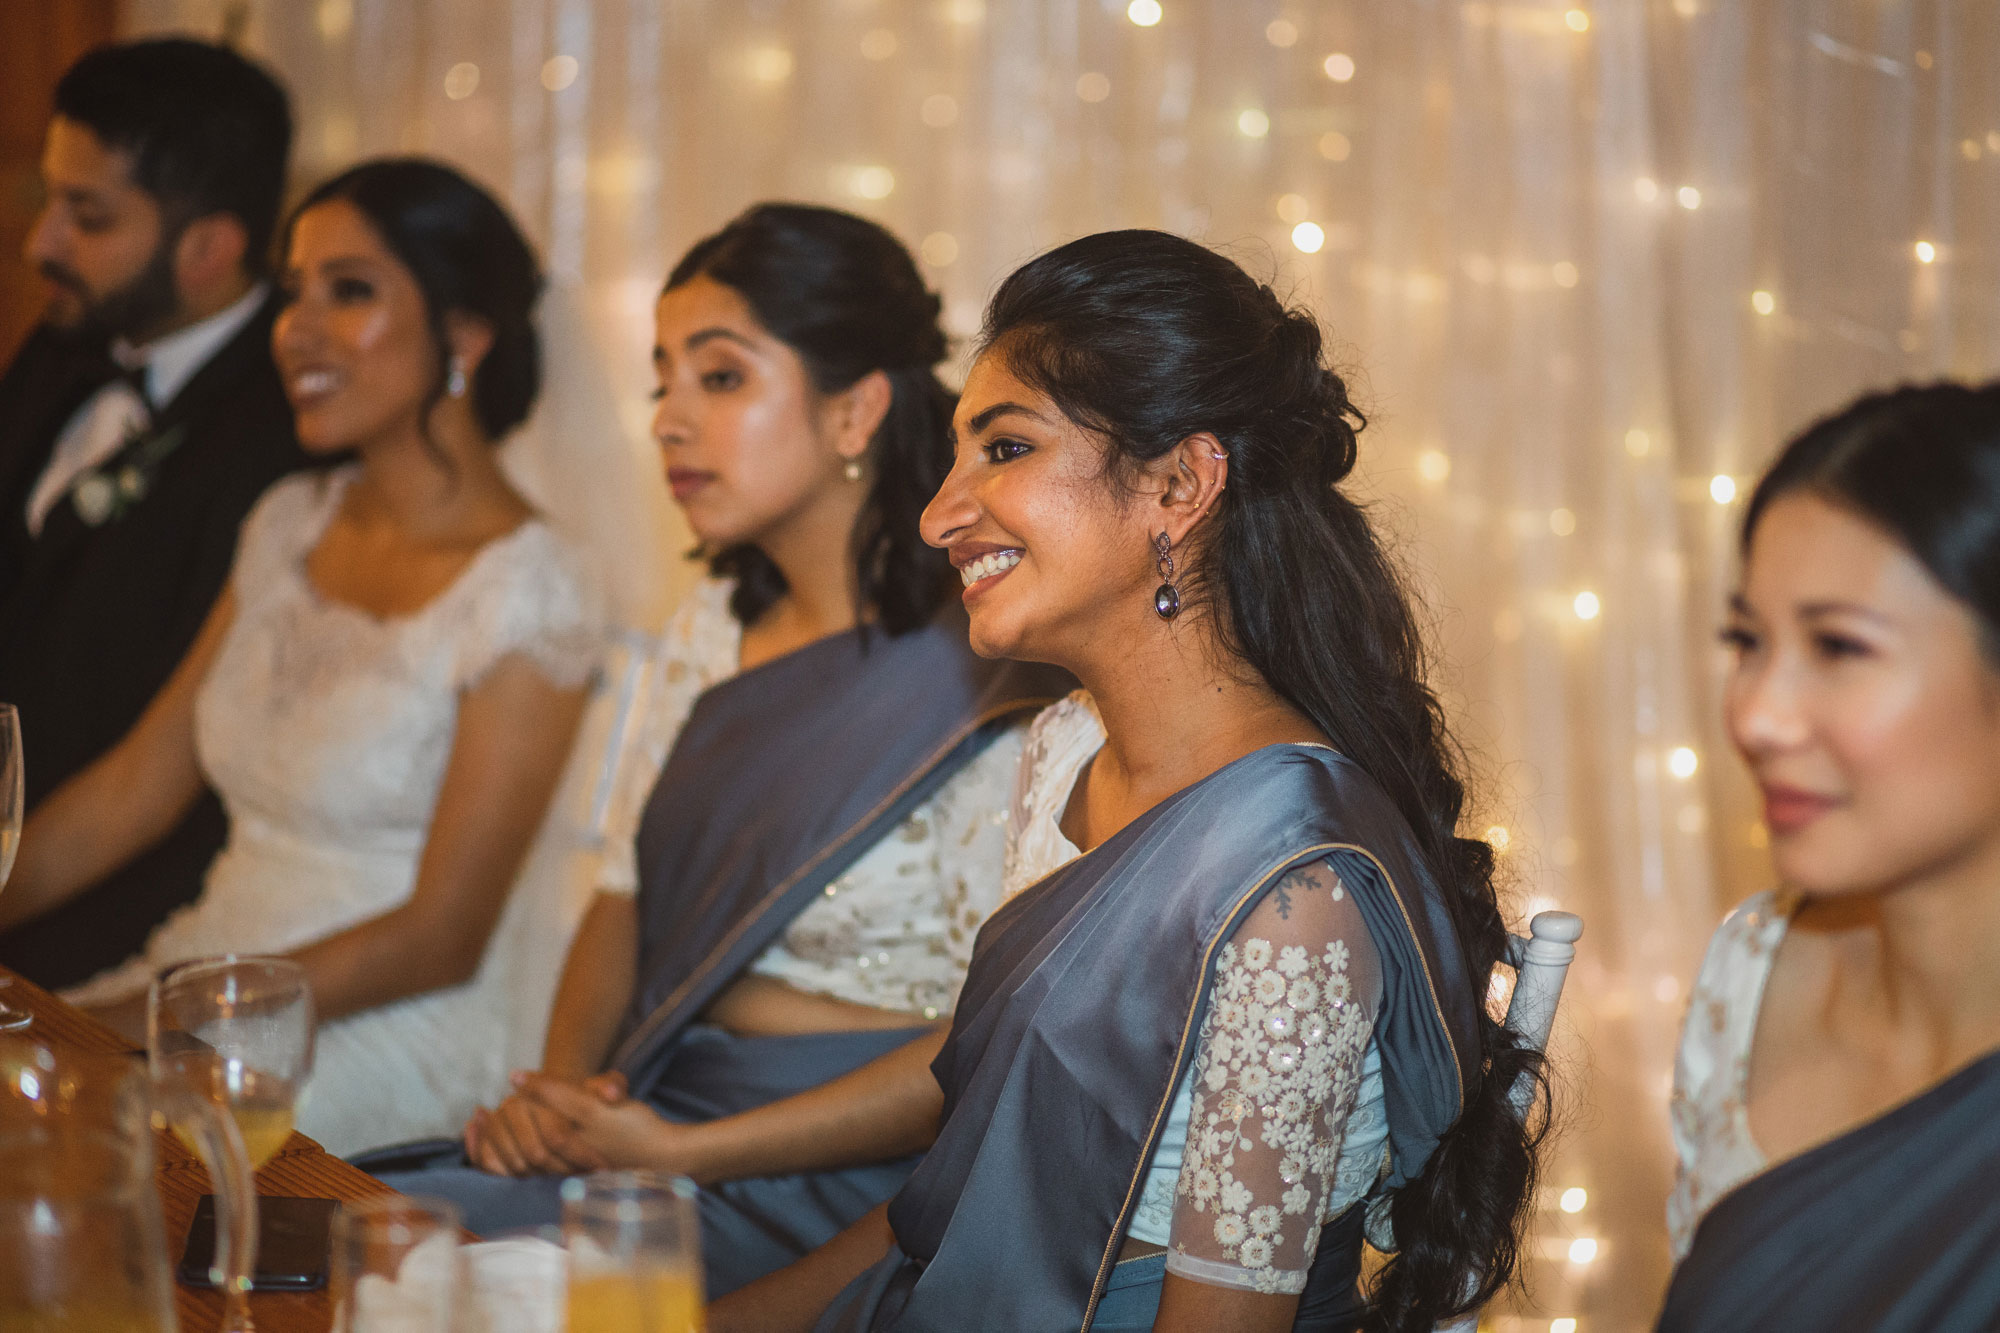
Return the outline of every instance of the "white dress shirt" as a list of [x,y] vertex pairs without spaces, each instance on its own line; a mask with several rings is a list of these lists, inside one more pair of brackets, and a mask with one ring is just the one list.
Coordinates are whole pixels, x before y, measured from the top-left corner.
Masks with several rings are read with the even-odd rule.
[[[50,459],[30,493],[25,513],[29,533],[38,537],[46,516],[81,477],[114,456],[133,435],[150,424],[150,412],[133,387],[121,378],[102,386],[72,414],[59,436]],[[142,370],[149,397],[156,406],[170,403],[188,381],[251,320],[267,296],[268,285],[259,283],[228,308],[139,348],[120,340],[111,347],[112,360],[129,370]]]

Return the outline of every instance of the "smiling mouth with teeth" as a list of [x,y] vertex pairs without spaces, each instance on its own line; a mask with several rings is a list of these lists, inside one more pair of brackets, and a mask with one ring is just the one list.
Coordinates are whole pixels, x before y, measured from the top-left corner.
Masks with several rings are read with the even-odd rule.
[[338,383],[338,377],[331,371],[307,371],[299,374],[293,379],[293,391],[300,396],[314,396],[331,390]]
[[1017,549],[989,553],[961,567],[960,572],[963,585],[969,588],[979,581],[1007,572],[1020,562],[1023,553]]

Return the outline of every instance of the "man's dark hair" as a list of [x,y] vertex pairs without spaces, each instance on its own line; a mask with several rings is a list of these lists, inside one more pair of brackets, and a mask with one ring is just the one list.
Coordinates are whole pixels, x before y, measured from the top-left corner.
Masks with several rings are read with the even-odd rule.
[[65,73],[55,91],[55,113],[90,129],[105,145],[133,156],[133,181],[157,200],[173,228],[209,214],[227,213],[240,220],[248,236],[244,265],[253,273],[265,272],[284,191],[293,123],[286,93],[270,74],[232,50],[199,41],[175,38],[113,44],[88,52]]

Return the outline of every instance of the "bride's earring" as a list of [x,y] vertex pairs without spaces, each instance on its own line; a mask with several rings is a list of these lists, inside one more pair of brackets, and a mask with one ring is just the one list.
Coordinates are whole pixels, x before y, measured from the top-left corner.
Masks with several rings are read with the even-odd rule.
[[468,390],[467,378],[463,364],[457,357],[451,359],[445,392],[452,398],[463,398]]
[[1163,582],[1155,592],[1154,609],[1163,620],[1171,620],[1180,610],[1180,599],[1174,580],[1175,567],[1168,535],[1162,531],[1154,540],[1156,560]]
[[843,473],[846,480],[850,482],[859,482],[863,475],[863,469],[859,460],[848,460],[844,466]]

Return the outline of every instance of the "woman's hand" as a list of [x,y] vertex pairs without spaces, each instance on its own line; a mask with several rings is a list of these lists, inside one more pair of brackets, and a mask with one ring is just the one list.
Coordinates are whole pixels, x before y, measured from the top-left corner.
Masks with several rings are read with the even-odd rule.
[[578,1139],[575,1122],[550,1110],[535,1099],[516,1093],[492,1110],[478,1109],[465,1127],[464,1140],[467,1157],[476,1167],[496,1175],[516,1176],[581,1174],[604,1169],[609,1165]]
[[517,1098],[533,1105],[541,1114],[568,1124],[571,1151],[586,1154],[602,1164],[598,1169],[651,1169],[675,1172],[702,1181],[705,1177],[695,1150],[700,1128],[667,1120],[642,1101],[630,1097],[623,1074],[612,1072],[576,1082],[537,1073],[516,1074]]

